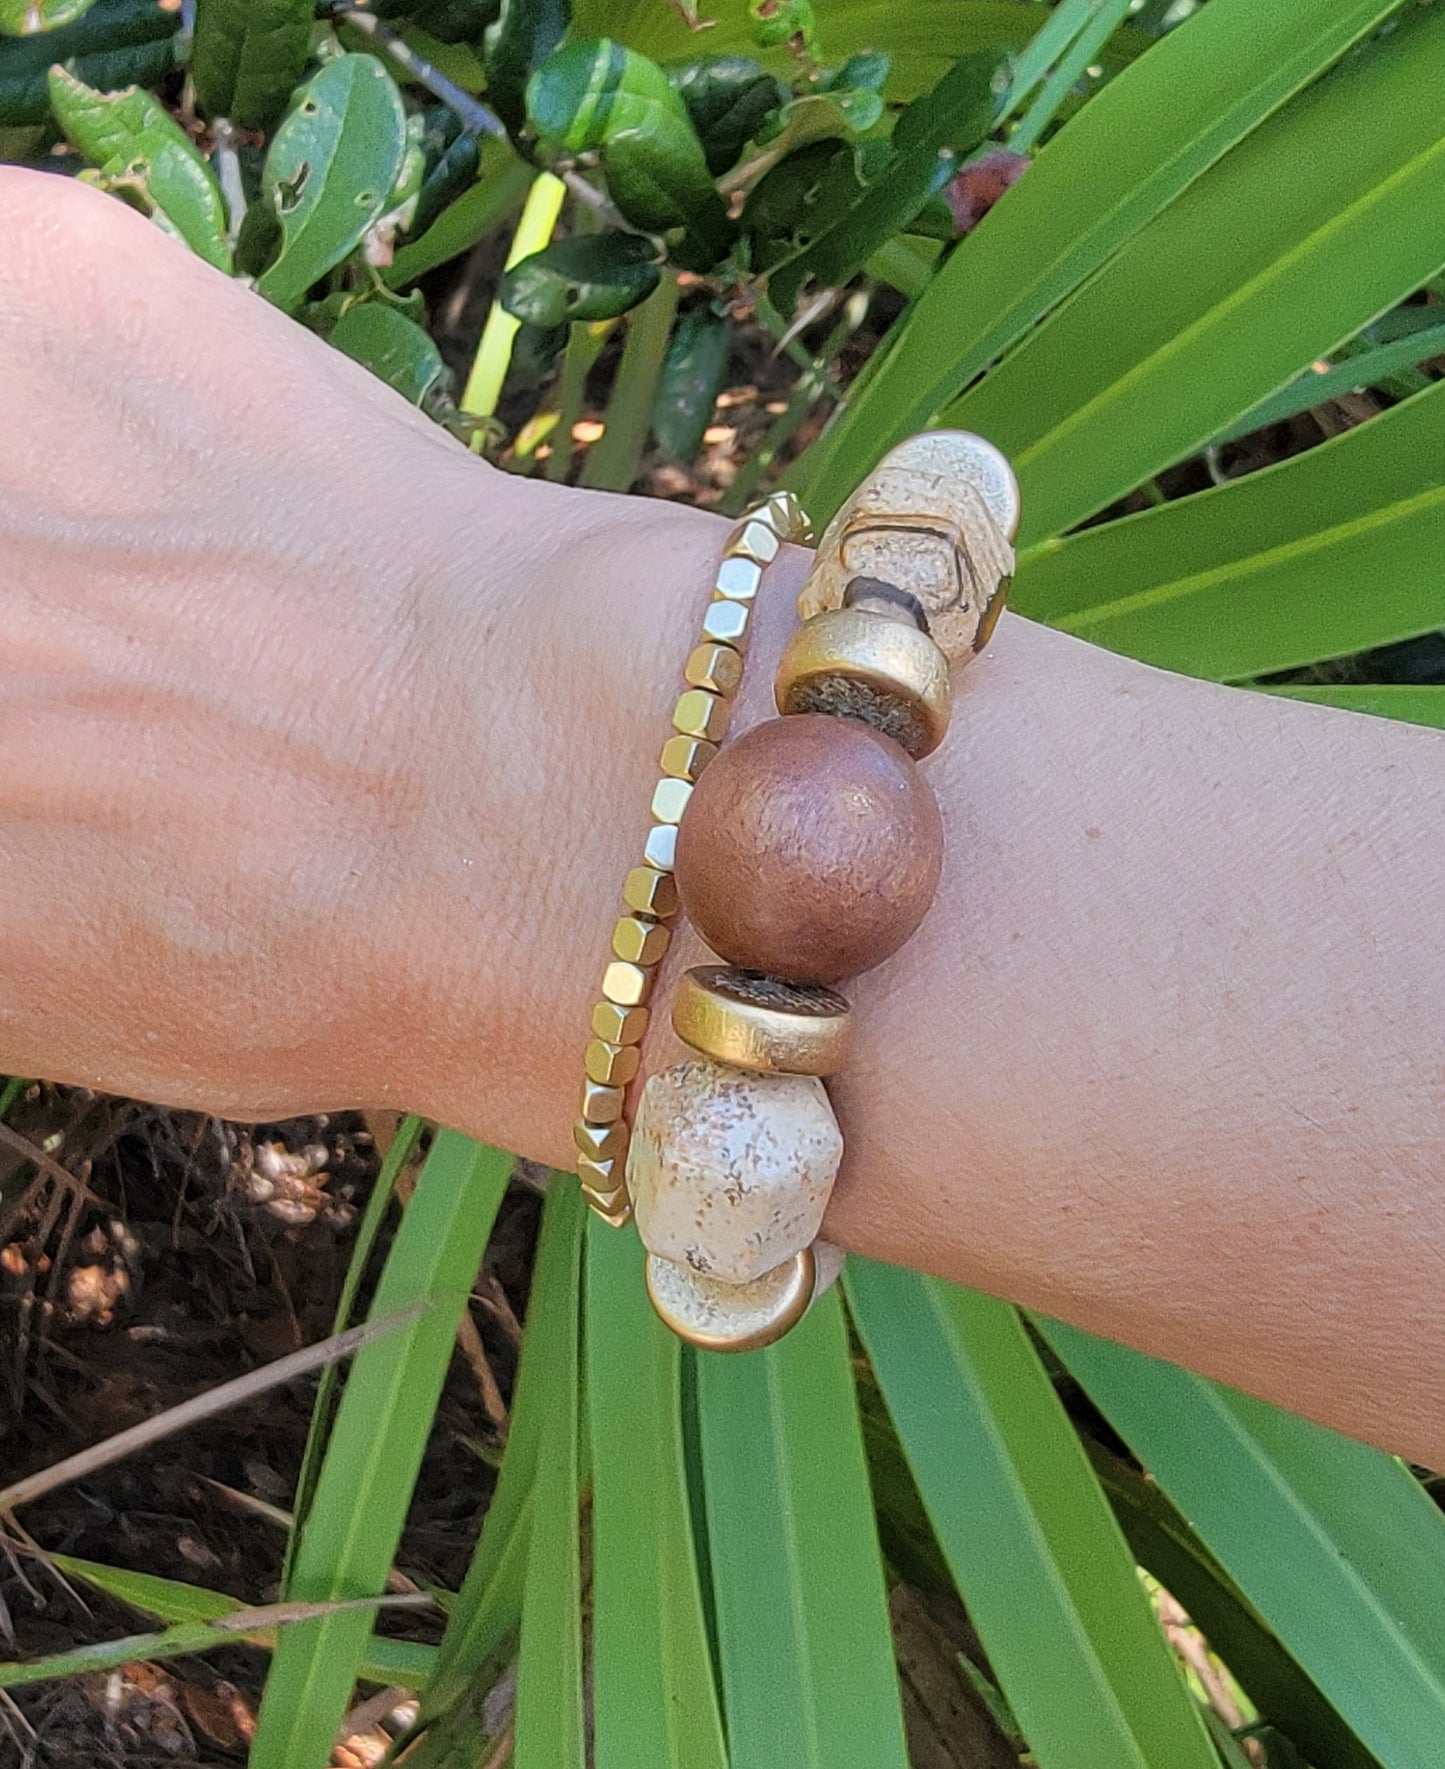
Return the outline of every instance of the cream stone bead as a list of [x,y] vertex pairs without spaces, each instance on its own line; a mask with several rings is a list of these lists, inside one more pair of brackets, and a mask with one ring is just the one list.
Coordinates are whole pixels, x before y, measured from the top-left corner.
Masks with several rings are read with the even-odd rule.
[[735,1285],[751,1282],[799,1253],[816,1239],[842,1156],[842,1136],[822,1082],[811,1076],[743,1072],[704,1059],[680,1064],[649,1078],[639,1103],[627,1160],[627,1182],[641,1239],[649,1252]]

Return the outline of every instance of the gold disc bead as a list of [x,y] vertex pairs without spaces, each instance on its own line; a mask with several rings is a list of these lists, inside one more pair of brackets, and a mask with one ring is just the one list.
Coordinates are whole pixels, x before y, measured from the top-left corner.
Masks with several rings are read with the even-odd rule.
[[738,1069],[823,1077],[842,1071],[850,1056],[854,1024],[848,1001],[833,988],[794,984],[776,977],[735,967],[705,966],[688,970],[679,982],[672,1008],[672,1023],[677,1036],[701,1054]]
[[728,1283],[657,1255],[648,1255],[645,1271],[648,1296],[661,1320],[683,1340],[697,1348],[721,1352],[743,1352],[764,1348],[780,1339],[806,1315],[816,1290],[817,1272],[811,1245],[760,1277],[742,1284]]
[[861,721],[900,744],[915,760],[936,750],[947,733],[951,707],[951,677],[947,658],[937,644],[914,623],[860,608],[844,607],[815,615],[795,631],[784,649],[775,678],[775,700],[782,714],[822,713]]

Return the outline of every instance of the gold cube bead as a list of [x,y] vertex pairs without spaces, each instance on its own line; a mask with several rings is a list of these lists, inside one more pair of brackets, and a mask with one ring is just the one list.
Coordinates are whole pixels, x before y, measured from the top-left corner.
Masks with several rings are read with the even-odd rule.
[[584,1083],[582,1101],[582,1116],[588,1123],[602,1125],[615,1123],[621,1117],[624,1099],[624,1091],[621,1087],[608,1086],[586,1079]]
[[680,822],[693,792],[693,784],[687,780],[669,777],[659,781],[655,789],[651,805],[651,814],[657,823],[674,825]]
[[624,1192],[615,1207],[611,1207],[598,1195],[588,1192],[584,1190],[584,1197],[596,1216],[613,1228],[622,1228],[632,1219],[632,1207]]
[[612,948],[617,958],[643,966],[655,966],[666,951],[670,938],[670,930],[656,921],[639,916],[627,916],[619,919],[614,928]]
[[674,730],[684,735],[715,742],[719,741],[726,732],[730,713],[730,703],[718,695],[702,688],[691,688],[682,694],[676,704],[673,719]]
[[769,522],[784,539],[797,543],[805,543],[812,539],[812,524],[797,498],[790,491],[780,491],[771,495],[757,514],[758,518]]
[[847,1065],[853,1034],[852,1014],[846,998],[827,987],[792,984],[781,979],[731,967],[712,965],[689,969],[679,981],[672,1007],[672,1025],[679,1038],[703,1055],[734,1068],[767,1073],[786,1073],[824,1077],[838,1072]]
[[632,868],[624,881],[623,897],[628,907],[637,913],[660,919],[666,919],[676,914],[680,903],[673,875],[648,866]]
[[647,1007],[627,1006],[604,1000],[595,1005],[591,1017],[591,1028],[595,1036],[607,1042],[620,1045],[641,1044],[650,1016]]
[[694,687],[705,688],[720,695],[729,696],[735,693],[742,679],[743,669],[743,656],[729,644],[705,643],[697,646],[688,657],[684,670],[685,680]]
[[631,962],[615,960],[607,965],[603,975],[602,992],[608,1002],[624,1007],[633,1008],[645,1005],[650,996],[656,974],[654,969]]
[[656,824],[649,833],[644,849],[644,856],[648,864],[657,869],[671,872],[675,864],[677,829],[676,824]]
[[769,564],[776,558],[782,543],[780,535],[772,525],[762,519],[753,519],[744,524],[736,539],[729,547],[729,552],[745,557],[763,566]]
[[640,1052],[637,1046],[616,1046],[607,1041],[593,1038],[588,1044],[584,1054],[584,1071],[590,1079],[603,1085],[625,1087],[635,1076],[640,1065]]
[[629,1138],[627,1125],[619,1119],[608,1125],[596,1125],[580,1118],[574,1125],[574,1142],[580,1154],[596,1162],[607,1162],[626,1155]]
[[613,1194],[623,1182],[622,1166],[618,1157],[613,1157],[599,1160],[587,1155],[581,1155],[575,1165],[579,1179],[586,1190],[606,1196]]
[[761,583],[762,567],[752,560],[739,555],[724,558],[719,567],[714,581],[715,593],[730,600],[752,603],[757,594]]
[[702,622],[702,633],[705,640],[730,644],[736,649],[741,649],[746,638],[751,614],[749,605],[719,597],[710,604]]
[[670,777],[694,783],[708,764],[718,753],[719,745],[697,738],[678,735],[667,740],[662,749],[660,763],[663,773]]

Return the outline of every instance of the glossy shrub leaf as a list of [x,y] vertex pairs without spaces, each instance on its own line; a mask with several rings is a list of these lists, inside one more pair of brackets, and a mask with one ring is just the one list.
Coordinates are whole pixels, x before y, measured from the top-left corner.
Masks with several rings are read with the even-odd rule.
[[805,48],[811,43],[816,25],[815,10],[811,0],[749,0],[748,12],[755,41],[763,48],[787,45]]
[[846,281],[878,247],[903,228],[918,212],[937,185],[942,151],[950,148],[964,153],[974,148],[991,129],[1008,89],[1008,71],[995,55],[968,57],[955,65],[934,90],[915,101],[899,119],[892,138],[892,151],[879,170],[844,204],[831,215],[826,226],[798,254],[774,268],[768,280],[769,294],[782,313],[791,312],[802,284],[809,279],[830,287]]
[[877,1769],[908,1769],[883,1575],[841,1307],[835,1291],[813,1308],[805,1322],[777,1346],[756,1354],[731,1357],[699,1354],[697,1380],[708,1536],[731,1769],[829,1769],[853,1761]]
[[281,241],[278,258],[257,278],[260,291],[282,308],[293,309],[317,280],[355,249],[368,228],[384,211],[403,164],[407,146],[405,118],[398,89],[377,59],[366,54],[345,54],[324,65],[299,91],[295,105],[278,130],[267,155],[263,175],[263,201],[280,225]]
[[444,210],[476,182],[481,162],[480,146],[476,135],[461,133],[450,141],[426,164],[415,206],[406,231],[414,237],[420,237],[440,216]]
[[585,1289],[587,1397],[593,1476],[593,1704],[595,1769],[727,1769],[727,1758],[710,1653],[690,1504],[680,1407],[681,1343],[660,1324],[645,1296],[640,1242],[592,1220],[588,1224]]
[[527,121],[526,91],[531,76],[563,41],[571,19],[570,0],[501,0],[498,16],[485,32],[484,55],[489,102],[515,140],[525,132]]
[[884,87],[892,64],[887,54],[869,53],[850,58],[840,70],[822,76],[804,92],[785,103],[759,135],[770,160],[781,160],[818,141],[851,141],[868,133],[882,119],[885,109]]
[[859,198],[866,189],[858,167],[859,155],[855,144],[830,137],[798,148],[768,170],[748,195],[741,221],[753,267],[762,271],[796,257],[831,224],[832,218]]
[[156,222],[215,267],[229,272],[232,256],[226,240],[226,217],[218,183],[197,149],[157,99],[138,86],[112,93],[96,92],[62,67],[52,69],[49,84],[52,109],[69,139],[98,172],[97,182],[136,201]]
[[734,231],[710,175],[702,147],[682,101],[658,66],[608,38],[571,43],[556,53],[534,75],[527,89],[528,116],[542,144],[555,157],[598,151],[610,197],[630,223],[649,232],[681,231],[673,254],[686,268],[703,269],[727,252]]
[[283,113],[307,62],[315,12],[308,0],[197,0],[191,67],[199,106],[212,117],[223,116],[244,127],[269,129]]
[[1445,13],[1419,10],[1266,123],[1129,242],[1086,288],[1031,333],[992,374],[942,414],[947,422],[979,430],[1010,454],[1024,491],[1023,542],[1071,527],[1158,470],[1191,452],[1306,366],[1417,288],[1445,259],[1445,114],[1436,102],[1445,73]]
[[593,321],[618,317],[647,298],[658,285],[660,272],[654,243],[642,236],[614,233],[575,236],[554,242],[506,271],[497,296],[504,308],[516,318],[530,325],[553,327],[572,321]]
[[786,86],[749,57],[711,57],[668,70],[668,79],[681,99],[702,145],[709,172],[716,178],[736,164],[744,148],[782,108],[789,96]]
[[23,36],[48,33],[73,23],[84,16],[94,4],[96,0],[0,0],[0,35]]
[[1395,8],[1397,0],[1294,0],[1289,6],[1261,6],[1257,0],[1213,0],[1107,84],[1050,142],[1031,169],[947,260],[914,308],[885,359],[792,476],[816,521],[825,520],[888,448],[935,417],[945,404],[1230,148]]
[[[350,1371],[294,1566],[289,1596],[303,1602],[380,1593],[393,1560],[457,1331],[512,1164],[509,1158],[447,1130],[437,1135],[387,1259],[371,1308],[372,1319],[423,1302],[426,1310],[408,1326],[362,1349]],[[347,1705],[372,1623],[365,1612],[345,1611],[289,1628],[277,1646],[250,1757],[252,1769],[294,1769],[324,1763]]]
[[701,445],[703,434],[710,423],[726,379],[732,336],[731,322],[706,305],[690,309],[675,325],[660,371],[651,427],[659,447],[672,459],[682,462],[692,461]]
[[412,319],[385,301],[369,301],[350,305],[326,334],[330,343],[372,371],[412,403],[420,406],[446,373],[439,350],[426,331]]
[[50,115],[47,75],[51,65],[62,65],[95,90],[114,90],[131,85],[151,85],[173,66],[175,37],[180,14],[163,6],[159,0],[100,0],[75,23],[38,36],[0,41],[0,127],[43,123]]
[[1425,1764],[1438,1753],[1445,1713],[1445,1643],[1439,1626],[1440,1594],[1445,1585],[1445,1518],[1401,1462],[1371,1448],[1172,1366],[1053,1322],[1039,1322],[1051,1345],[1266,1621],[1368,1747],[1386,1764]]
[[1216,1769],[1213,1749],[1144,1595],[1131,1557],[1070,1423],[1015,1310],[1002,1302],[874,1262],[849,1261],[846,1280],[849,1304],[938,1539],[995,1672],[1041,1769]]
[[1021,557],[1015,604],[1021,611],[1110,648],[1183,673],[1234,680],[1389,643],[1445,625],[1440,559],[1445,555],[1445,388],[1443,384],[1310,451],[1232,483],[1030,550]]
[[[521,209],[536,175],[535,169],[498,145],[493,153],[490,148],[482,153],[481,175],[424,230],[398,250],[383,279],[396,289],[466,252],[501,227]],[[418,207],[426,201],[426,187],[424,183]]]
[[530,1305],[557,1311],[563,1319],[558,1341],[563,1367],[558,1373],[556,1402],[545,1423],[534,1496],[535,1518],[531,1535],[522,1612],[517,1685],[514,1760],[517,1769],[585,1769],[579,1495],[579,1416],[578,1412],[581,1249],[587,1209],[570,1177],[558,1175],[549,1189]]

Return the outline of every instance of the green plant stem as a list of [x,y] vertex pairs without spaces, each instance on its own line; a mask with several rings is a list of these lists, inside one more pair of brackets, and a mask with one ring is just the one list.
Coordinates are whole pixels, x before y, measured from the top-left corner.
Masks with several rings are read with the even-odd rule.
[[609,402],[604,435],[589,452],[581,475],[581,485],[593,489],[625,491],[636,477],[650,427],[656,390],[679,298],[677,278],[668,272],[652,295],[632,314],[627,341]]
[[591,324],[579,324],[572,327],[562,369],[556,427],[552,433],[551,452],[546,461],[545,471],[547,479],[554,483],[564,483],[569,475],[572,452],[572,432],[580,414],[587,375],[595,364],[616,322],[604,321]]
[[[494,298],[485,323],[474,362],[460,402],[460,409],[470,417],[489,418],[494,414],[511,357],[519,322],[504,310]],[[552,237],[567,188],[562,181],[545,172],[531,185],[506,263],[507,269],[544,247]],[[474,450],[481,449],[481,431],[472,441]]]

